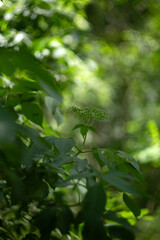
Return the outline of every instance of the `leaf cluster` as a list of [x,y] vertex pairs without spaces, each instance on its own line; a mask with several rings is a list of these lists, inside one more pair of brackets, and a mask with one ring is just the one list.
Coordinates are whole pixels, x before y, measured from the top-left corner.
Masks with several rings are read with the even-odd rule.
[[[11,38],[9,28],[25,29],[26,33],[35,38],[39,38],[42,33],[52,33],[62,26],[61,19],[63,23],[62,36],[66,34],[70,25],[70,20],[76,18],[70,16],[70,9],[82,9],[76,3],[72,5],[66,1],[59,1],[65,8],[64,14],[56,1],[55,9],[49,1],[41,1],[34,8],[34,1],[24,1],[26,5],[26,11],[24,15],[24,4],[14,16],[13,21],[4,21],[2,29],[8,38],[0,50],[0,56],[4,60],[0,62],[0,201],[0,238],[4,240],[27,240],[75,239],[93,240],[102,239],[117,239],[130,240],[135,239],[136,228],[125,218],[120,215],[121,210],[131,212],[136,223],[141,212],[136,200],[137,196],[145,196],[145,182],[143,176],[135,159],[123,152],[114,149],[92,147],[87,149],[85,143],[89,131],[96,133],[96,129],[91,125],[96,121],[108,119],[108,113],[92,107],[80,108],[71,106],[70,110],[81,121],[72,129],[78,129],[83,138],[83,145],[79,147],[73,139],[63,137],[53,126],[53,121],[60,122],[62,95],[55,74],[66,73],[68,68],[68,62],[65,58],[61,58],[62,49],[54,46],[60,44],[60,40],[50,37],[38,40],[33,52],[37,50],[40,56],[38,61],[32,54],[30,50],[22,44],[16,44]],[[48,64],[55,67],[54,74],[44,68],[53,53],[56,64]],[[42,45],[48,47],[49,54],[42,65],[41,54],[43,50]],[[119,209],[115,211],[115,205],[111,207],[110,200],[116,200],[120,195]],[[56,24],[54,25],[52,9],[56,17]],[[30,24],[32,18],[35,18],[34,24]],[[77,30],[76,34],[81,35],[81,31]],[[62,71],[58,66],[64,65]],[[72,22],[74,28],[77,22]],[[12,12],[9,7],[8,13]]]
[[[117,236],[123,236],[125,240],[126,238],[134,239],[134,233],[135,229],[124,219],[120,221],[118,217],[114,217],[114,212],[108,216],[107,203],[107,192],[113,188],[117,191],[124,193],[124,202],[137,218],[141,214],[136,202],[125,193],[129,193],[134,195],[141,194],[142,187],[144,187],[144,181],[137,164],[133,158],[123,152],[94,148],[90,150],[95,160],[99,165],[102,171],[98,171],[90,162],[89,160],[78,156],[84,152],[76,146],[75,140],[67,138],[58,137],[53,134],[48,136],[42,131],[43,127],[44,117],[37,94],[41,96],[41,102],[49,92],[51,97],[59,101],[59,93],[56,86],[51,85],[49,73],[41,68],[39,64],[31,57],[29,53],[20,49],[16,52],[12,49],[2,49],[0,51],[10,57],[4,56],[4,62],[0,65],[1,77],[2,81],[1,88],[1,94],[2,100],[0,110],[0,163],[1,169],[0,180],[1,186],[0,190],[1,198],[1,234],[4,239],[60,239],[65,236],[74,235],[80,238],[87,239],[113,239]],[[89,108],[82,110],[76,108],[72,108],[82,119],[88,122],[105,119],[108,115],[93,108]],[[84,139],[87,137],[88,130],[96,132],[94,128],[89,125],[79,124],[73,129],[79,129]],[[19,54],[24,52],[27,60],[25,66],[20,62],[24,55]],[[10,62],[11,56],[15,67],[7,69],[6,67]],[[38,71],[47,73],[45,78],[38,75]],[[107,224],[112,219],[115,225],[108,227]],[[24,70],[26,71],[24,78],[21,77]],[[73,212],[73,207],[79,208]],[[81,188],[85,189],[85,195]],[[69,192],[72,191],[72,199]],[[47,87],[52,86],[52,90]],[[117,223],[120,224],[117,228]]]

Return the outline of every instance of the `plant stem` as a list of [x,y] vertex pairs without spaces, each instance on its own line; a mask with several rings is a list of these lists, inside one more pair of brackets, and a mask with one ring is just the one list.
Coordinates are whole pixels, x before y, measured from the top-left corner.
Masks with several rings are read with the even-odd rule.
[[84,146],[86,141],[87,135],[87,133],[84,137],[84,140],[82,146]]

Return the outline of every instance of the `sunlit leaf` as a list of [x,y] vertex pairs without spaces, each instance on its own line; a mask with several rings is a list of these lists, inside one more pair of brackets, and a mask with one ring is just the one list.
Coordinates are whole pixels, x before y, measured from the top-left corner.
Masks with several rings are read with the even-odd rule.
[[30,78],[37,81],[37,82],[44,91],[52,97],[57,99],[57,101],[61,101],[61,95],[59,94],[59,90],[55,82],[55,81],[49,72],[41,67],[37,60],[32,56],[26,48],[20,48],[19,50],[15,50],[15,49],[11,47],[9,48],[2,48],[1,46],[0,50],[0,54],[2,59],[4,60],[0,62],[0,72],[10,76],[17,70],[24,71],[28,74]]

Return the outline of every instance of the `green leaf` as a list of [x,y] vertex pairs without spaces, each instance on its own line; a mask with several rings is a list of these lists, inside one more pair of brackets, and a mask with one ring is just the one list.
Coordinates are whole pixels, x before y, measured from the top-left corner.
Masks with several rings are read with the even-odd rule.
[[113,239],[126,240],[134,240],[135,238],[133,233],[125,228],[120,226],[110,226],[109,228],[108,226],[108,231],[110,235]]
[[80,132],[83,138],[87,135],[88,129],[88,127],[84,124],[78,124],[72,129],[74,130],[78,128],[80,128]]
[[88,163],[87,159],[83,159],[77,158],[75,160],[75,168],[78,172],[82,172],[87,169]]
[[22,201],[22,202],[26,200],[25,191],[25,187],[23,182],[20,176],[14,171],[10,168],[11,169],[7,169],[7,166],[3,165],[1,165],[1,167],[3,166],[3,171],[4,171],[7,178],[7,180],[9,184],[11,187],[11,195],[12,203],[15,204],[20,201]]
[[57,101],[61,101],[61,95],[60,95],[58,86],[56,84],[55,80],[52,76],[48,71],[41,67],[40,63],[33,57],[25,47],[16,50],[12,47],[6,48],[1,47],[0,50],[0,55],[2,60],[4,61],[0,61],[0,72],[10,76],[18,70],[22,71],[26,73],[28,77],[34,80],[38,83],[42,90],[43,90],[49,95],[54,98],[56,98]]
[[49,96],[48,96],[46,97],[45,98],[45,103],[48,108],[49,108],[52,113],[54,113],[56,110],[58,103],[59,102],[55,101],[57,100]]
[[16,119],[15,115],[13,114],[12,113],[9,109],[4,107],[0,107],[0,144],[4,145],[4,148],[6,144],[10,143],[15,141],[15,133],[14,135],[15,129],[16,127],[14,122]]
[[91,222],[95,221],[96,219],[100,219],[103,214],[104,210],[105,210],[106,200],[106,196],[105,192],[103,188],[100,184],[93,185],[95,186],[90,187],[86,195],[85,196],[83,209],[83,213],[86,220],[86,221]]
[[64,153],[65,154],[69,153],[71,149],[72,149],[75,144],[74,140],[70,139],[61,138],[57,138],[55,141],[55,145],[60,153]]
[[51,149],[54,145],[57,138],[53,136],[47,136],[43,138],[45,139],[45,140],[50,146]]
[[87,128],[91,131],[95,133],[97,133],[97,132],[95,128],[91,126],[87,126]]
[[106,148],[102,149],[103,152],[102,157],[103,155],[105,159],[106,157],[106,163],[109,163],[107,164],[108,168],[115,168],[119,163],[119,161],[120,157],[118,157],[115,151],[116,150],[104,149]]
[[27,78],[18,78],[15,80],[15,84],[12,90],[12,92],[24,93],[36,91],[40,90],[40,87],[37,82],[31,79]]
[[56,107],[55,111],[53,115],[53,116],[59,126],[63,121],[63,113],[61,112],[59,107]]
[[85,126],[84,126],[80,128],[80,132],[83,138],[85,138],[85,136],[86,136],[88,132],[88,128]]
[[[77,128],[84,129],[82,128],[87,129],[95,133],[97,133],[96,129],[93,127],[88,125],[82,124],[77,124],[77,126],[76,124],[72,130],[79,129]],[[82,129],[82,131],[83,131],[83,130]]]
[[[39,155],[41,159],[42,158],[44,153],[44,156],[46,152],[48,152],[51,147],[45,139],[45,138],[39,136],[38,132],[34,129],[30,128],[26,126],[24,127],[22,129],[22,127],[18,129],[18,133],[23,136],[30,137],[32,145],[31,145],[23,159],[23,164],[28,168],[30,168],[34,159]],[[38,160],[40,160],[39,158]]]
[[11,94],[9,95],[8,95],[6,103],[6,106],[11,108],[12,107],[13,107],[19,104],[20,103],[20,99],[18,94],[12,94],[14,95]]
[[107,239],[106,236],[106,231],[104,227],[103,223],[101,219],[103,215],[104,209],[105,211],[106,201],[106,196],[105,192],[103,188],[100,184],[93,185],[95,186],[90,187],[86,195],[85,196],[82,212],[83,212],[83,216],[85,221],[85,224],[82,232],[83,236],[83,239],[90,240],[103,239]]
[[61,209],[60,207],[57,211],[57,220],[56,224],[58,229],[60,230],[62,234],[67,234],[69,232],[71,223],[73,222],[73,215],[70,209],[66,206],[63,206],[62,204]]
[[83,240],[95,240],[99,239],[104,240],[108,240],[105,227],[104,226],[102,221],[100,220],[98,221],[93,221],[91,225],[89,222],[85,222],[85,224],[83,228],[82,234],[83,236]]
[[52,206],[50,206],[40,212],[39,214],[34,217],[34,219],[33,219],[35,224],[40,231],[41,235],[41,239],[49,240],[49,237],[51,232],[56,226],[56,207]]
[[95,176],[97,176],[97,173],[93,172],[92,172],[87,169],[87,170],[84,171],[76,174],[75,173],[71,174],[73,173],[70,173],[69,181],[70,179],[74,179],[89,178]]
[[126,194],[124,192],[123,196],[123,200],[128,208],[131,210],[129,211],[133,211],[132,212],[136,218],[137,217],[139,216],[141,212],[139,207],[138,206],[135,201]]
[[135,159],[133,157],[126,153],[122,151],[117,151],[119,155],[120,156],[124,158],[135,168],[140,172],[139,166]]
[[106,165],[108,168],[109,166],[109,164],[107,158],[102,155],[100,150],[96,148],[93,148],[92,151],[93,155],[97,161],[101,168]]
[[96,133],[96,129],[94,127],[83,124],[77,124],[77,126],[76,124],[72,130],[74,130],[80,128],[80,132],[83,138],[83,140],[86,136],[88,132],[88,130],[92,131],[92,132]]
[[83,124],[77,124],[77,126],[76,124],[72,130],[74,130],[82,127],[86,125]]
[[109,211],[104,215],[104,218],[110,221],[117,223],[121,225],[125,228],[131,231],[136,232],[137,230],[136,228],[131,225],[130,224],[127,220],[127,219],[117,216],[117,214],[115,212]]
[[24,102],[26,103],[22,103],[22,113],[31,121],[37,124],[38,125],[42,126],[43,116],[43,114],[41,110],[37,104],[33,103]]
[[70,164],[68,163],[73,163],[73,158],[69,156],[67,156],[67,155],[63,153],[53,158],[52,165],[55,167],[61,167],[63,165]]
[[145,181],[144,177],[141,172],[137,170],[138,169],[134,167],[133,164],[129,163],[126,163],[127,167],[130,172],[139,182],[140,183],[144,185],[146,184]]
[[[113,170],[107,173],[103,176],[103,179],[115,187],[119,189],[124,192],[133,193],[131,194],[136,194],[136,190],[134,186],[128,181],[128,179],[133,179],[132,176],[129,175],[121,172],[115,171],[117,170]],[[123,178],[127,178],[127,180],[123,179]]]

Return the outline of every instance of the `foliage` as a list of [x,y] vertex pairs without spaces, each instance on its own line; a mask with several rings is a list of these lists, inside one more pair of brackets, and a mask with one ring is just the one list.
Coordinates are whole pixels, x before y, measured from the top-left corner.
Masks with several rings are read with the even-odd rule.
[[[146,185],[143,176],[135,159],[122,151],[132,152],[141,161],[154,161],[153,165],[158,166],[159,155],[155,151],[159,146],[159,132],[158,128],[159,110],[158,100],[159,82],[159,47],[158,38],[159,14],[157,10],[158,3],[135,1],[88,1],[45,0],[39,1],[32,0],[12,1],[7,0],[0,4],[0,54],[1,58],[0,65],[0,161],[1,168],[0,175],[0,219],[0,238],[5,239],[105,239],[135,239],[137,218],[144,215],[136,203],[139,198],[140,206],[146,207],[150,201],[155,203],[154,199],[146,200]],[[159,185],[153,184],[149,174],[147,181],[151,195],[155,193]],[[63,129],[58,132],[57,127],[62,121],[63,117],[68,134],[63,134]],[[80,107],[72,107],[69,122],[63,114],[72,104]],[[83,141],[78,140],[77,130],[80,130]],[[158,179],[159,173],[153,168],[153,176]],[[73,113],[78,119],[78,123],[72,119]],[[110,114],[110,120],[101,122],[107,119]],[[76,131],[71,132],[72,127]]]
[[[79,154],[85,154],[85,151],[79,149],[73,139],[57,137],[53,135],[47,136],[43,127],[46,117],[43,113],[43,107],[48,108],[45,105],[45,98],[48,93],[57,103],[60,99],[56,84],[50,84],[50,75],[26,50],[20,49],[16,50],[10,48],[1,48],[1,51],[4,55],[3,62],[0,66],[1,76],[1,95],[0,124],[1,130],[0,139],[1,147],[0,149],[1,157],[1,236],[5,239],[60,239],[64,236],[76,236],[77,239],[81,238],[81,233],[84,239],[111,239],[120,235],[124,238],[134,239],[133,232],[136,230],[124,219],[120,224],[115,214],[110,208],[110,218],[107,217],[108,212],[106,198],[106,192],[113,188],[117,191],[128,193],[135,195],[140,194],[144,186],[143,178],[134,159],[122,152],[110,150],[106,148],[100,149],[94,148],[90,150],[98,164],[101,170],[96,169],[86,158],[80,158]],[[88,123],[92,120],[98,120],[109,116],[106,113],[90,108],[82,110],[74,107],[73,110]],[[136,217],[140,215],[140,211],[137,205],[126,195],[124,195],[124,201],[129,209],[133,212]],[[88,130],[95,131],[92,126],[82,124],[74,127],[80,129],[82,136],[86,139]],[[114,225],[106,227],[110,219],[114,218]],[[70,189],[73,193],[73,199],[69,199]],[[14,65],[7,68],[11,60]],[[116,227],[115,223],[119,223],[122,227]],[[75,206],[77,211],[72,211]],[[25,65],[23,65],[24,59],[25,55]],[[86,193],[84,197],[84,189]],[[80,225],[82,230],[79,230]]]

